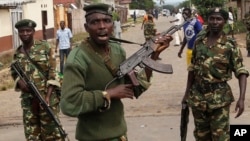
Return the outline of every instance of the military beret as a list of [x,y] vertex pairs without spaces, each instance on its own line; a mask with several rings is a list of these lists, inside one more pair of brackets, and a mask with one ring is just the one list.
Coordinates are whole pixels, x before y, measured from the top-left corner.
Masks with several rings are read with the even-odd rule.
[[109,5],[102,3],[98,3],[96,4],[91,4],[84,7],[83,10],[86,11],[85,17],[94,13],[99,13],[112,16],[112,14],[113,8]]
[[30,27],[35,28],[36,27],[36,23],[33,21],[29,19],[24,19],[19,21],[15,24],[15,28],[17,28],[17,29],[21,27]]
[[220,14],[224,19],[224,20],[228,20],[229,16],[228,12],[226,10],[219,8],[212,8],[214,9],[210,9],[207,14],[208,18],[210,15],[216,14]]

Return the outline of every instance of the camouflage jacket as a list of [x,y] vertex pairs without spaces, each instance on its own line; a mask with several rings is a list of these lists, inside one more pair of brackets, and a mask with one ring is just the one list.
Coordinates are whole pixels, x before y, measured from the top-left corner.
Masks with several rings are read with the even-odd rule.
[[[28,58],[25,54],[21,53],[20,50],[23,46],[19,46],[15,51],[13,58],[13,62],[18,60],[21,64],[28,77],[30,77],[30,79],[36,86],[44,98],[47,88],[49,85],[53,85],[57,87],[60,87],[60,85],[56,78],[56,60],[53,56],[51,47],[49,45],[46,41],[34,41],[34,45],[33,45],[28,53],[29,53],[30,58],[40,66],[39,68],[43,68],[40,72],[38,69]],[[18,83],[16,82],[20,79],[13,69],[11,69],[11,74],[16,83]],[[24,95],[23,91],[21,97],[25,98],[26,97],[32,97],[32,94],[29,94],[25,93]],[[15,89],[16,91],[20,91],[20,90],[17,84],[15,84]],[[55,102],[57,101],[53,101],[51,104]]]
[[[207,35],[208,31],[204,30],[198,34],[196,42],[193,51],[193,55],[191,60],[191,64],[188,69],[189,71],[193,71],[195,81],[190,91],[189,103],[192,106],[198,106],[203,107],[202,109],[207,106],[212,109],[220,107],[226,105],[234,100],[231,90],[229,86],[226,82],[232,78],[232,72],[237,78],[241,74],[245,74],[248,76],[249,74],[243,64],[243,60],[240,49],[238,47],[236,42],[232,39],[228,37],[224,34],[217,40],[217,44],[213,46],[209,47],[206,46],[207,39]],[[206,87],[205,85],[213,86],[214,87],[213,91],[207,92],[201,91]]]
[[[246,47],[249,48],[250,48],[250,31],[247,31],[246,36]],[[249,18],[249,20],[250,20],[250,19]]]
[[153,21],[147,21],[144,25],[144,35],[146,39],[153,38],[151,37],[155,36],[156,32],[155,25]]

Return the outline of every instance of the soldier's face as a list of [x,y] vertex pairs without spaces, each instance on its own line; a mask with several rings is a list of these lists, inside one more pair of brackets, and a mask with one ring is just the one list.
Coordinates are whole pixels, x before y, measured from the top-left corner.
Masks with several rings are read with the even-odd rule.
[[96,43],[101,44],[106,44],[108,42],[109,38],[112,34],[113,30],[113,23],[112,18],[111,16],[99,13],[95,13],[88,16],[87,15],[86,22],[84,25],[86,30],[89,34],[92,39],[95,40]]
[[33,40],[33,36],[35,32],[34,28],[28,27],[22,27],[18,29],[18,33],[19,37],[20,38],[22,42],[26,43],[32,41]]
[[208,19],[208,26],[210,29],[210,31],[215,32],[219,32],[223,30],[223,26],[224,26],[226,22],[224,18],[219,14],[213,14],[209,16]]

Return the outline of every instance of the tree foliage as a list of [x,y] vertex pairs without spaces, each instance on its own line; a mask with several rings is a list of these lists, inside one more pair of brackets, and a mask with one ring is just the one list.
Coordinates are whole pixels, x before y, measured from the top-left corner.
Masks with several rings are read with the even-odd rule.
[[203,18],[205,20],[207,19],[207,15],[206,14],[209,9],[212,8],[218,7],[223,8],[225,4],[228,0],[191,0],[191,2],[194,6],[195,5],[196,8],[200,14]]
[[164,5],[163,4],[162,9],[167,9],[171,11],[175,8],[173,5]]
[[130,9],[141,9],[146,10],[153,9],[155,4],[153,0],[132,0],[132,3],[130,3]]

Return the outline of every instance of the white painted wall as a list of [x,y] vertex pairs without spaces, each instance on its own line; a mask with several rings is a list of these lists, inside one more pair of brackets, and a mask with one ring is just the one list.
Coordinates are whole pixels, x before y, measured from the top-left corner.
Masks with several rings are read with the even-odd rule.
[[54,20],[53,5],[53,1],[51,0],[37,0],[37,2],[36,3],[32,3],[25,5],[23,5],[23,17],[26,18],[34,20],[37,24],[36,30],[42,30],[42,11],[47,11],[48,25],[46,26],[47,30],[49,28],[53,28],[54,26]]
[[[41,12],[42,10],[46,10],[47,12],[48,24],[46,28],[54,28],[54,20],[53,5],[53,1],[51,0],[38,0],[34,3],[29,3],[22,5],[23,15],[23,19],[30,19],[36,22],[37,24],[36,30],[42,30],[42,16]],[[12,28],[11,13],[9,9],[0,9],[0,26],[1,28],[0,37],[7,36],[12,34]]]
[[12,25],[10,16],[9,9],[0,9],[0,18],[1,16],[0,21],[0,37],[5,36],[11,35],[9,34],[12,33]]

